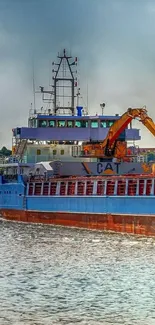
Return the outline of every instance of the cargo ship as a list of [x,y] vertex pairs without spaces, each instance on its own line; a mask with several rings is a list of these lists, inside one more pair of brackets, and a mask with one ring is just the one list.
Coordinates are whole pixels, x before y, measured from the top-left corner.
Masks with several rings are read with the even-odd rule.
[[101,104],[102,114],[88,115],[88,108],[80,105],[81,97],[77,72],[78,62],[77,58],[73,59],[65,50],[58,57],[58,62],[53,64],[53,84],[51,90],[45,90],[43,86],[39,89],[46,108],[37,109],[31,106],[27,127],[17,127],[13,129],[12,150],[12,156],[6,161],[0,165],[0,212],[3,219],[20,222],[38,223],[116,232],[151,236],[155,236],[155,163],[145,160],[139,161],[138,149],[135,145],[129,146],[129,142],[134,142],[141,139],[138,129],[133,128],[132,120],[139,120],[155,137],[155,124],[148,114],[146,107],[138,108],[128,108],[123,115],[104,115],[105,103]]

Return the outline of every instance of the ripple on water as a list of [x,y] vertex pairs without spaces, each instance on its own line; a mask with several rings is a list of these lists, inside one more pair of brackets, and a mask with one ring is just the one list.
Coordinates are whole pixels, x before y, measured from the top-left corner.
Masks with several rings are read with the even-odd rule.
[[72,229],[15,223],[1,222],[0,227],[0,298],[0,325],[20,324],[27,325],[68,325],[72,324],[91,325],[116,325],[121,324],[130,325],[155,325],[155,319],[155,238],[141,238],[118,234],[106,234],[101,232]]

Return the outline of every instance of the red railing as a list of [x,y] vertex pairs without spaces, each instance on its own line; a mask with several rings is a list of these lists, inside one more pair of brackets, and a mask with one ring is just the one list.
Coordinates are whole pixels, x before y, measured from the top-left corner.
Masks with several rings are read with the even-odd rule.
[[53,179],[52,182],[48,181],[42,181],[38,180],[34,181],[28,183],[28,195],[34,195],[38,196],[40,195],[47,196],[51,195],[52,196],[58,195],[63,196],[71,196],[75,195],[82,196],[93,196],[91,195],[101,196],[105,195],[110,196],[116,195],[121,196],[128,195],[126,196],[145,195],[155,195],[155,182],[153,177],[146,178],[145,176],[141,177],[135,177],[131,176],[127,177],[112,177],[104,178],[106,177],[93,177],[89,178],[85,177],[78,178],[58,179]]

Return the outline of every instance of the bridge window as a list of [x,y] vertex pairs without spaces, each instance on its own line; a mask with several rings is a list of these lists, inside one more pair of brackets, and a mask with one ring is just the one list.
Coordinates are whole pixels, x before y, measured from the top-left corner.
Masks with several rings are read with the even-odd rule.
[[17,135],[20,135],[21,133],[21,128],[17,128]]
[[88,127],[88,121],[82,120],[81,123],[81,127],[85,128]]
[[79,121],[77,120],[75,123],[75,127],[85,128],[88,127],[88,121],[83,120]]
[[114,121],[107,121],[107,127],[111,127],[114,123]]
[[32,122],[32,127],[37,127],[37,119],[33,119]]
[[49,123],[49,127],[55,127],[55,120],[50,120]]
[[37,127],[37,119],[33,118],[32,120],[30,117],[29,122],[29,127],[33,127],[31,128],[36,127]]
[[100,125],[102,129],[103,128],[106,128],[107,126],[107,125],[106,121],[101,121]]
[[59,120],[58,123],[58,127],[65,127],[65,125],[66,121],[64,120]]
[[98,128],[98,121],[94,120],[94,122],[92,119],[91,124],[91,128]]
[[46,127],[47,125],[47,120],[39,120],[39,127]]
[[74,127],[74,121],[70,120],[71,121],[67,121],[67,127]]
[[75,121],[75,127],[81,127],[81,121]]

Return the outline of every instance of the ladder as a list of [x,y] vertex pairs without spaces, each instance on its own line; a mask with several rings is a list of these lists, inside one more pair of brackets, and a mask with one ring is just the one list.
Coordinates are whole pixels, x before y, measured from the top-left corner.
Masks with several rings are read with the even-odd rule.
[[27,140],[22,139],[21,141],[20,139],[20,141],[17,145],[15,153],[15,155],[19,157],[20,160],[22,160],[25,149],[27,144]]

